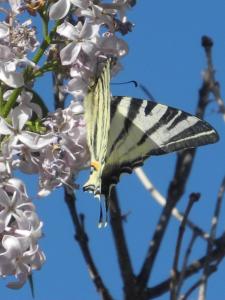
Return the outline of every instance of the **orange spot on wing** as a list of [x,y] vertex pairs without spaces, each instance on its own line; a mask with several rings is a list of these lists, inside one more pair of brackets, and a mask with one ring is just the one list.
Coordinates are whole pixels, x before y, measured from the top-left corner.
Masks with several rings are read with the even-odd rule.
[[97,161],[93,161],[92,163],[91,161],[91,167],[93,167],[97,172],[100,168],[101,164]]

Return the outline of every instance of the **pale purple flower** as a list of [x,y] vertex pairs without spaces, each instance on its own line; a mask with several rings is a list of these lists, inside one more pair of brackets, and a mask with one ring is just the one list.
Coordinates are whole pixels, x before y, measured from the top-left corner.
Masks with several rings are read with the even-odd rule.
[[4,276],[11,275],[15,274],[16,269],[15,262],[18,257],[21,256],[22,252],[28,247],[29,243],[29,238],[20,239],[20,240],[16,237],[15,236],[5,235],[2,239],[1,244],[2,242],[2,248],[0,255],[0,276]]
[[[19,106],[22,110],[24,106],[26,110],[26,107],[30,108],[38,117],[40,119],[43,117],[42,110],[40,106],[37,103],[31,102],[33,98],[33,94],[30,92],[23,90],[19,96],[17,98],[17,103],[19,103]],[[8,90],[3,94],[3,98],[6,102],[12,93],[14,91],[12,90]]]
[[101,48],[103,53],[110,56],[118,57],[118,58],[123,56],[127,54],[129,50],[127,43],[123,40],[119,38],[114,34],[109,32],[105,32],[103,35],[103,38],[101,42]]
[[4,38],[8,37],[9,33],[9,27],[6,23],[2,22],[0,24],[0,39],[4,39]]
[[90,19],[93,23],[103,25],[101,24],[107,25],[108,29],[113,31],[114,25],[113,26],[114,19],[113,19],[116,14],[117,11],[114,9],[105,9],[101,7],[101,3],[98,4],[100,5],[94,5],[90,6],[87,8],[81,8],[76,11],[76,15],[85,17]]
[[11,282],[6,285],[10,288],[17,289],[22,287],[33,269],[39,269],[45,261],[45,257],[43,253],[39,248],[38,245],[32,246],[30,243],[30,237],[20,237],[9,235],[4,235],[2,242],[2,248],[4,249],[0,254],[0,276],[15,275],[18,280],[15,282]]
[[20,73],[16,72],[17,65],[19,61],[13,58],[13,54],[11,50],[8,46],[0,45],[0,80],[1,80],[6,84],[11,87],[20,87],[24,85],[24,81],[22,73]]
[[40,187],[39,196],[46,196],[54,189],[64,184],[74,188],[76,187],[73,182],[74,177],[79,171],[87,166],[89,159],[89,153],[86,141],[86,129],[83,114],[83,107],[80,102],[74,101],[66,110],[59,110],[53,115],[46,120],[45,124],[50,127],[53,131],[57,132],[58,142],[53,145],[51,145],[42,152],[40,152],[40,164],[42,169],[40,173],[40,178],[39,183]]
[[27,53],[35,50],[39,43],[38,42],[35,35],[35,30],[30,26],[31,24],[30,19],[22,24],[15,21],[13,26],[9,27],[9,25],[3,22],[0,23],[0,79],[6,84],[11,87],[20,87],[24,85],[24,80],[22,72],[18,72],[18,68],[22,69],[28,65],[35,67],[34,63],[26,57]]
[[88,0],[58,0],[56,3],[52,4],[49,11],[49,15],[50,19],[57,20],[64,18],[68,13],[70,9],[71,5],[73,5],[77,7],[85,9],[90,5],[92,4],[92,1]]
[[23,6],[23,4],[24,0],[8,0],[9,3],[14,14],[19,14]]
[[113,0],[113,3],[102,3],[100,4],[103,8],[108,9],[116,9],[120,16],[120,20],[123,22],[127,22],[127,18],[125,14],[127,10],[128,9],[135,5],[135,1],[133,0]]
[[11,226],[13,221],[13,225],[14,227],[16,222],[16,227],[20,229],[25,229],[29,230],[29,225],[28,220],[24,214],[24,211],[28,210],[29,211],[34,210],[34,207],[32,203],[27,200],[24,203],[24,200],[20,193],[15,189],[12,195],[7,193],[4,188],[0,188],[0,232],[4,231],[6,227]]
[[95,52],[98,46],[99,42],[99,31],[100,25],[91,22],[86,19],[84,24],[78,22],[76,26],[74,26],[68,22],[65,22],[57,27],[57,33],[63,36],[72,41],[60,51],[61,61],[63,65],[67,65],[74,64],[79,55],[81,51],[88,55],[94,55],[93,52]]
[[36,36],[36,31],[34,27],[32,25],[32,21],[33,20],[29,19],[22,23],[17,22],[19,21],[15,21],[13,25],[14,25],[10,33],[10,40],[9,40],[11,48],[12,48],[14,53],[19,57],[26,54],[30,52],[34,52],[40,44]]
[[18,288],[22,287],[32,270],[40,268],[45,260],[45,256],[39,248],[37,242],[42,236],[42,231],[41,231],[43,224],[39,219],[35,211],[34,205],[28,197],[24,183],[19,179],[15,178],[11,178],[2,182],[0,189],[0,231],[1,235],[0,240],[0,276],[14,275],[18,280],[15,282],[10,282],[7,286],[11,288]]
[[32,112],[30,108],[17,106],[13,110],[11,115],[12,121],[12,126],[8,123],[0,116],[0,135],[8,135],[9,139],[4,143],[8,143],[9,148],[18,148],[23,145],[27,146],[30,150],[38,150],[46,146],[50,143],[52,143],[55,139],[54,135],[50,134],[42,135],[36,133],[23,130],[25,124],[31,116]]
[[0,182],[2,182],[11,177],[12,177],[12,168],[13,155],[14,155],[11,150],[10,152],[7,144],[3,143],[1,145],[0,165]]
[[72,95],[73,95],[74,98],[79,99],[80,99],[84,98],[86,94],[88,89],[88,85],[87,82],[85,82],[81,75],[76,75],[78,76],[75,76],[68,82],[66,91]]
[[[15,178],[11,178],[4,181],[0,188],[0,232],[5,231],[7,227],[9,227],[26,230],[36,230],[37,228],[33,226],[34,224],[33,220],[30,216],[34,213],[35,208],[33,204],[28,197],[24,183],[19,179]],[[38,218],[34,215],[35,219]],[[37,221],[34,222],[37,224]]]

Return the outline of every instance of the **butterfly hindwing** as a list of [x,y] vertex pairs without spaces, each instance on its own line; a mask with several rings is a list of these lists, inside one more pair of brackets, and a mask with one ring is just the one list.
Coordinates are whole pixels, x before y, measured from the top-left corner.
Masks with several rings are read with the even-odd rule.
[[105,160],[105,165],[102,176],[102,193],[109,193],[110,185],[117,183],[122,172],[131,173],[134,167],[141,165],[146,158],[152,155],[160,155],[187,148],[195,147],[216,142],[218,140],[218,136],[214,129],[206,122],[186,112],[147,100],[137,99],[126,97],[112,97],[111,102],[111,110],[110,127],[107,148],[107,152]]

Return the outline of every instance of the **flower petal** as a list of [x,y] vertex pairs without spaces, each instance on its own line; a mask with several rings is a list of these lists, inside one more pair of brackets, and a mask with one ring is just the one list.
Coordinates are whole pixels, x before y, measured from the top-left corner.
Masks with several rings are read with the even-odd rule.
[[67,14],[69,11],[71,5],[70,0],[58,0],[57,2],[52,5],[51,6],[49,11],[49,15],[50,19],[54,20],[58,20],[64,18]]
[[73,63],[74,63],[78,56],[80,52],[81,48],[81,43],[74,44],[73,42],[69,44],[61,50],[60,55],[61,61],[63,65],[69,65]]
[[9,207],[10,205],[10,199],[6,192],[2,189],[0,189],[0,205],[4,207]]
[[9,28],[6,24],[2,23],[0,23],[0,39],[3,39],[9,35]]
[[11,135],[13,134],[13,130],[12,130],[10,125],[1,117],[0,118],[0,134],[5,135]]
[[77,38],[79,33],[76,27],[77,26],[74,26],[70,23],[65,21],[65,22],[58,26],[57,29],[57,33],[71,40],[73,40]]
[[30,117],[32,113],[31,109],[27,107],[23,107],[23,109],[22,110],[21,106],[18,106],[14,108],[12,114],[12,123],[15,130],[21,131],[26,123]]
[[55,139],[55,136],[52,134],[40,135],[32,132],[28,132],[24,131],[19,135],[19,140],[28,147],[33,150],[39,150],[45,147],[51,143],[54,143]]
[[0,71],[0,80],[1,80],[7,85],[15,88],[20,87],[24,85],[24,80],[23,75],[22,73],[12,72],[6,72],[1,66]]
[[86,20],[82,28],[80,35],[81,38],[89,38],[89,39],[97,35],[99,31],[100,25],[101,24],[96,24],[91,22]]
[[30,270],[30,268],[29,266],[24,264],[20,264],[19,268],[19,272],[17,269],[16,277],[18,278],[18,281],[8,283],[7,286],[9,288],[14,289],[18,289],[22,287],[25,283],[29,274]]
[[2,240],[2,246],[5,248],[6,252],[0,254],[0,259],[4,256],[5,258],[12,259],[18,257],[21,253],[21,246],[19,241],[16,237],[7,235],[5,235]]
[[0,45],[0,59],[2,62],[11,60],[12,58],[13,60],[13,55],[11,50],[8,46],[4,45]]
[[88,0],[70,0],[72,4],[80,8],[86,9],[90,5],[90,1]]

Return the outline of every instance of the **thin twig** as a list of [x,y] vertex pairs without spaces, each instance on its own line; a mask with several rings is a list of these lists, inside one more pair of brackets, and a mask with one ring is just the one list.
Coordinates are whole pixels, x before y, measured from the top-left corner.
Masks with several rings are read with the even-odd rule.
[[198,288],[201,283],[201,280],[197,280],[196,283],[193,284],[184,295],[181,295],[178,300],[184,300],[188,299],[189,296]]
[[202,44],[205,49],[206,56],[208,65],[208,69],[205,71],[204,75],[206,82],[207,80],[211,91],[211,92],[214,96],[217,103],[219,107],[219,112],[221,113],[224,120],[225,122],[225,105],[223,100],[222,99],[220,91],[220,86],[218,82],[216,81],[215,76],[215,71],[213,66],[212,55],[212,49],[213,43],[212,39],[206,36],[203,36],[202,40]]
[[[166,200],[164,196],[157,190],[150,180],[146,175],[143,169],[144,168],[139,167],[135,169],[135,172],[140,181],[143,185],[149,192],[152,196],[155,201],[160,205],[164,207],[166,204]],[[191,221],[188,218],[186,221],[187,226],[198,235],[204,239],[207,240],[209,239],[209,234],[196,225]],[[172,211],[172,215],[181,223],[184,217],[184,216],[175,206]]]
[[215,100],[217,103],[219,107],[219,114],[220,112],[225,123],[225,105],[223,100],[222,99],[220,91],[220,87],[218,82],[214,82],[214,85],[212,89],[212,93],[214,94]]
[[151,101],[156,102],[155,98],[154,98],[147,87],[142,84],[138,84],[138,85],[140,88],[147,96]]
[[181,288],[184,281],[185,275],[187,268],[188,261],[193,248],[194,242],[195,242],[197,237],[196,232],[193,232],[192,236],[186,251],[184,257],[182,266],[179,278],[177,285],[177,295],[181,294],[180,293]]
[[[222,259],[225,255],[225,233],[223,233],[220,238],[216,239],[214,243],[215,248],[213,250],[210,254],[210,263],[217,262],[221,262]],[[153,287],[147,289],[146,292],[146,297],[147,299],[151,299],[156,298],[164,294],[169,291],[171,283],[171,277],[168,278],[168,279]],[[208,258],[206,255],[195,261],[188,266],[187,267],[185,273],[184,278],[187,278],[195,274],[201,270],[204,266],[205,262]],[[179,276],[180,272],[179,274],[178,272],[178,278]]]
[[64,104],[66,96],[66,94],[62,92],[61,87],[63,86],[63,82],[64,78],[63,78],[62,74],[53,72],[52,76],[54,87],[54,95],[55,105],[56,109],[61,108],[63,109],[64,108]]
[[[219,190],[214,213],[211,223],[211,227],[210,232],[211,241],[216,238],[216,231],[220,214],[221,209],[222,201],[225,191],[225,176],[223,179]],[[203,274],[201,280],[201,285],[199,291],[199,300],[203,300],[206,299],[206,293],[207,287],[208,277],[210,273],[210,267],[209,263],[210,257],[209,257],[211,252],[213,248],[213,246],[212,242],[209,242],[208,243],[206,254],[207,257],[208,255],[208,260],[206,260],[203,271]]]
[[121,275],[123,280],[124,286],[125,299],[136,299],[134,297],[136,292],[135,289],[135,278],[129,253],[123,228],[123,219],[120,208],[118,198],[115,187],[113,187],[111,191],[110,198],[110,222],[112,231],[117,252]]
[[177,286],[178,282],[179,281],[177,276],[178,272],[178,268],[180,253],[182,243],[185,230],[186,226],[187,219],[190,212],[192,208],[194,203],[199,200],[200,196],[200,194],[198,193],[192,193],[189,197],[189,199],[187,207],[184,214],[184,217],[179,228],[179,231],[176,245],[172,272],[171,279],[171,286],[170,291],[171,291],[170,295],[170,299],[172,300],[176,300],[178,296],[177,290]]
[[[180,296],[179,299],[180,300],[187,300],[192,293],[199,287],[201,283],[201,278],[200,280],[196,280],[198,281],[192,285],[187,291],[185,294]],[[209,271],[209,276],[213,274],[217,269],[215,266],[211,266],[210,270]]]
[[163,238],[173,210],[179,200],[183,194],[186,184],[188,178],[190,173],[193,160],[193,154],[195,150],[191,149],[192,150],[185,150],[179,153],[178,154],[178,158],[175,171],[174,177],[170,184],[168,191],[167,200],[159,219],[158,224],[155,231],[151,242],[145,259],[142,266],[141,271],[138,276],[138,278],[140,289],[147,285],[148,280],[151,274],[154,263]]
[[89,248],[89,240],[85,230],[84,223],[84,215],[81,215],[79,219],[79,217],[77,211],[75,202],[76,200],[74,192],[68,187],[64,187],[65,197],[65,201],[69,210],[76,234],[75,233],[75,238],[79,245],[89,270],[91,278],[97,290],[100,294],[103,300],[113,300],[113,299],[105,285],[101,277],[95,264]]

